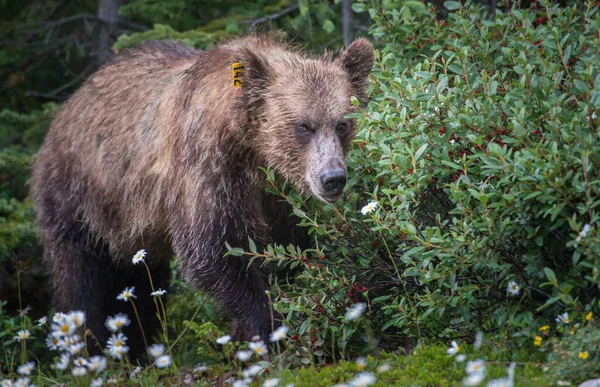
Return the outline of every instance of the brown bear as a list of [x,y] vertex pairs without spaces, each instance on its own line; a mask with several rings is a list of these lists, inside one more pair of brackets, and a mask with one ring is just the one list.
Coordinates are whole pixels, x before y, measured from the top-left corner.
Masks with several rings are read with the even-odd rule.
[[[365,97],[366,82],[375,60],[371,43],[360,38],[337,56],[314,57],[274,37],[255,35],[229,40],[205,52],[172,42],[152,42],[124,53],[93,75],[58,111],[34,165],[31,185],[47,263],[55,291],[54,303],[59,311],[81,310],[87,313],[87,325],[102,344],[109,334],[104,325],[105,318],[119,312],[131,313],[131,306],[115,298],[125,287],[136,286],[136,304],[148,337],[157,323],[147,274],[141,265],[132,265],[131,258],[138,249],[145,249],[155,288],[166,288],[170,274],[169,261],[173,255],[178,257],[181,276],[195,287],[210,293],[234,318],[233,339],[246,340],[256,335],[267,338],[271,325],[265,272],[257,261],[248,268],[247,259],[225,256],[226,245],[247,247],[248,236],[262,246],[269,243],[306,245],[307,236],[290,217],[291,208],[273,195],[267,193],[263,167],[270,167],[304,193],[332,203],[339,197],[346,183],[345,153],[354,135],[355,123],[344,116],[354,111],[350,96]],[[144,349],[136,328],[129,329],[131,351],[138,354]]]

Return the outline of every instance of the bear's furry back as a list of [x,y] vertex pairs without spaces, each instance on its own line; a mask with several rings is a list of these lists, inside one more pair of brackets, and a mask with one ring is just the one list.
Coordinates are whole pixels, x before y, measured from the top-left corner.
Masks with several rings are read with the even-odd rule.
[[[216,219],[203,219],[197,214],[210,207],[219,207],[221,215],[228,215],[236,203],[245,203],[245,214],[230,214],[241,223],[230,228],[242,235],[261,235],[266,233],[267,224],[261,217],[264,193],[260,184],[264,179],[258,167],[263,164],[248,147],[243,135],[254,119],[241,98],[240,89],[231,87],[231,65],[248,51],[260,51],[263,57],[282,60],[305,55],[281,42],[257,35],[229,41],[205,53],[174,42],[151,42],[139,48],[127,51],[99,70],[63,105],[53,122],[35,165],[31,185],[38,213],[61,207],[56,213],[38,214],[46,241],[63,234],[58,217],[67,210],[89,227],[91,234],[103,240],[113,252],[130,252],[143,238],[159,240],[167,236],[173,211],[183,211],[189,218],[213,224]],[[223,182],[237,180],[256,183],[241,187],[222,187]],[[217,191],[226,194],[222,197],[215,195]],[[262,192],[247,192],[248,188]]]

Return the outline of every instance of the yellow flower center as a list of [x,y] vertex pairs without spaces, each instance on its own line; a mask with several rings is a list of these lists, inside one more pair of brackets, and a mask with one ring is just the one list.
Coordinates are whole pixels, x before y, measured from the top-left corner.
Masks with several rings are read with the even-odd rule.
[[120,328],[123,324],[121,321],[116,321],[115,324],[116,327]]
[[121,347],[123,345],[121,341],[117,340],[119,341],[116,341],[115,346],[116,347]]
[[69,330],[69,325],[67,324],[63,324],[61,327],[61,332],[63,333],[67,333]]

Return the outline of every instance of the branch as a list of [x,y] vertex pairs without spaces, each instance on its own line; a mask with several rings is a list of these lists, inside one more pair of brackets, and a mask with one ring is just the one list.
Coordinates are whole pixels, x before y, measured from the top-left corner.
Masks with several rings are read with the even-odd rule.
[[266,22],[270,22],[279,18],[298,9],[300,5],[296,4],[289,7],[285,8],[280,11],[276,13],[259,18],[251,20],[242,21],[239,23],[244,24],[251,23],[251,24],[247,31],[250,31],[258,24]]
[[57,95],[61,92],[67,89],[75,84],[81,80],[82,78],[87,77],[89,70],[92,69],[95,63],[91,62],[79,75],[70,81],[46,93],[42,93],[34,91],[27,91],[26,95],[30,96],[43,98],[50,99],[61,99]]

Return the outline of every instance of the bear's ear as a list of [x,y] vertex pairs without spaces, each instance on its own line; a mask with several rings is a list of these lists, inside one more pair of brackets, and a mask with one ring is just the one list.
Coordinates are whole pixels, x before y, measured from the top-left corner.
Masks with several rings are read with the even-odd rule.
[[244,98],[248,106],[256,107],[256,105],[260,103],[265,93],[265,89],[267,89],[271,83],[272,70],[266,61],[258,55],[254,53],[248,48],[242,48],[238,55],[238,60],[243,66],[243,83],[242,88],[244,91]]
[[364,101],[367,87],[367,79],[372,70],[374,63],[374,50],[372,44],[366,39],[361,38],[356,40],[346,49],[340,55],[337,60],[349,76],[350,81],[359,100]]

